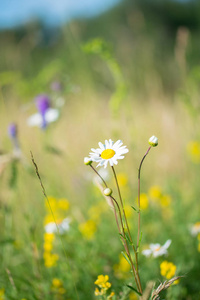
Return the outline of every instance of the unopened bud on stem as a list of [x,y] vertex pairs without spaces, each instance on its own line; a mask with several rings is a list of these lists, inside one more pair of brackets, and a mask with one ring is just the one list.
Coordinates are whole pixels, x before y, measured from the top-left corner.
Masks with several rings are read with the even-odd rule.
[[103,192],[105,196],[111,196],[112,192],[112,189],[108,188],[106,188],[106,190],[105,188]]
[[158,144],[158,138],[156,136],[152,136],[149,140],[148,143],[151,145],[149,146],[156,147]]
[[88,157],[85,157],[84,160],[84,164],[87,165],[91,165],[92,164],[92,160]]

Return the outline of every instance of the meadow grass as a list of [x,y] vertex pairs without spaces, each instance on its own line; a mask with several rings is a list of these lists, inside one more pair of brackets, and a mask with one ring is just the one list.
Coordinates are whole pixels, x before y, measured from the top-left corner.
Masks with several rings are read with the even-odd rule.
[[[18,127],[18,136],[23,158],[13,159],[0,165],[0,225],[0,264],[0,299],[84,299],[101,299],[102,295],[94,294],[95,288],[99,288],[98,275],[109,275],[109,281],[106,277],[100,278],[108,288],[107,296],[103,295],[104,299],[137,299],[138,295],[129,289],[126,285],[133,285],[134,281],[128,264],[121,253],[123,247],[118,232],[113,213],[95,182],[96,178],[91,170],[83,165],[83,159],[98,142],[110,138],[115,141],[121,139],[130,151],[116,168],[120,187],[131,232],[135,243],[137,242],[137,213],[130,206],[137,207],[137,177],[139,164],[147,149],[149,136],[156,135],[159,139],[159,145],[145,160],[141,175],[141,223],[142,237],[139,253],[140,276],[143,289],[150,285],[150,290],[177,275],[183,275],[179,282],[163,292],[165,299],[198,299],[200,295],[199,288],[199,247],[198,223],[196,235],[192,236],[191,231],[193,225],[199,221],[199,182],[198,178],[200,150],[197,122],[199,118],[197,98],[198,89],[197,80],[189,69],[183,76],[183,71],[175,68],[176,61],[172,49],[162,67],[159,59],[155,61],[156,45],[147,36],[141,39],[131,55],[129,47],[121,46],[109,55],[109,63],[102,55],[85,53],[82,49],[83,43],[80,32],[72,39],[63,40],[63,48],[56,46],[43,49],[32,45],[27,34],[18,44],[14,39],[4,40],[6,52],[2,61],[0,104],[1,136],[0,134],[1,159],[5,154],[12,154],[12,143],[7,133],[8,124],[14,121]],[[33,99],[39,93],[47,93],[52,100],[62,96],[66,100],[60,111],[60,118],[44,130],[27,126],[27,118],[37,111]],[[110,101],[117,90],[116,81],[108,64],[119,66],[121,81],[126,83],[127,92],[117,103],[117,111],[113,111]],[[172,240],[167,256],[146,257],[141,253],[152,243],[164,244],[168,239]],[[63,235],[45,233],[45,226],[49,221],[54,222],[52,210],[59,225],[64,218],[70,218],[69,228]],[[44,196],[31,159],[31,151],[38,168],[41,179],[51,206],[51,211]],[[173,73],[169,68],[175,69],[178,75],[175,84],[170,77],[165,86],[159,72],[165,68],[165,78]],[[50,90],[49,85],[55,79],[60,80],[64,86],[63,90],[56,93]],[[111,170],[108,170],[108,183],[113,189],[113,195],[118,196]],[[127,32],[127,39],[122,35],[127,44],[131,33],[131,26]],[[165,92],[169,83],[173,83],[172,90]],[[196,142],[192,146],[188,148],[188,142]],[[27,41],[25,53],[21,51]],[[172,276],[166,271],[169,266]],[[63,31],[67,37],[68,30]]]

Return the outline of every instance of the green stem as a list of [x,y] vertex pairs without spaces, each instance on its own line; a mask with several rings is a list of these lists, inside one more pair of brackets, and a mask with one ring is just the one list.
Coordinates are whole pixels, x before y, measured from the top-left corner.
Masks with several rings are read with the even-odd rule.
[[121,205],[121,206],[123,213],[124,218],[126,225],[126,226],[128,233],[131,243],[133,243],[129,228],[125,212],[122,198],[118,182],[116,173],[114,168],[112,165],[111,169],[112,168],[116,184],[118,192]]
[[140,231],[140,220],[141,216],[140,211],[140,177],[141,169],[143,162],[145,158],[149,152],[151,148],[151,146],[150,146],[145,154],[142,159],[139,166],[138,173],[138,211],[139,209],[138,216],[138,229],[137,244],[137,248],[136,248],[137,250],[139,245]]
[[100,178],[103,182],[106,188],[108,187],[105,181],[102,177],[92,165],[89,166],[93,169],[93,170]]
[[[115,198],[112,196],[109,197],[115,202],[115,203],[118,209],[121,224],[123,239],[121,236],[124,246],[125,250],[130,261],[134,276],[135,281],[138,289],[141,293],[142,290],[141,289],[140,279],[138,273],[135,268],[133,263],[132,259],[128,245],[125,234],[121,212],[119,205]],[[119,228],[119,233],[121,233],[121,231]]]

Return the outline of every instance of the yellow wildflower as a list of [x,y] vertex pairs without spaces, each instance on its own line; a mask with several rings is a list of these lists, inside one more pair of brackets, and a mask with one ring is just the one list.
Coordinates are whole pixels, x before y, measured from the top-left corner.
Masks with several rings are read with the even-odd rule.
[[192,162],[197,164],[200,163],[200,142],[196,141],[190,141],[187,146],[187,151],[190,158]]
[[53,278],[52,282],[52,286],[55,288],[58,288],[62,286],[63,285],[61,280],[57,278]]
[[[95,288],[95,296],[105,295],[107,291],[111,286],[111,284],[109,281],[108,283],[109,277],[108,275],[103,276],[105,275],[99,275],[97,279],[94,283],[101,289]],[[112,299],[113,295],[114,297],[114,292],[110,292],[112,293],[108,296],[107,295],[107,299]]]
[[53,242],[54,238],[55,240],[55,235],[52,233],[45,233],[44,236],[44,241],[47,242]]
[[147,209],[149,204],[149,202],[148,198],[146,194],[142,193],[140,196],[140,208],[143,210]]
[[55,266],[57,261],[59,258],[60,257],[56,254],[52,254],[50,253],[46,254],[48,253],[44,253],[44,263],[47,268],[49,268]]
[[162,190],[160,186],[153,186],[149,189],[148,193],[151,199],[152,198],[153,200],[157,200],[161,197],[162,193]]
[[55,222],[54,219],[53,215],[51,214],[47,214],[44,219],[44,225],[49,224],[47,223]]
[[89,220],[83,223],[79,224],[79,229],[82,234],[85,238],[89,240],[92,239],[93,239],[95,233],[97,229],[96,224],[93,220]]
[[171,196],[166,194],[166,195],[161,196],[160,202],[162,206],[167,207],[171,204]]
[[99,296],[103,294],[103,293],[102,289],[101,291],[97,288],[95,288],[95,293],[94,291],[95,296]]
[[48,242],[45,242],[43,246],[44,250],[44,251],[49,252],[53,249],[53,247],[52,243],[47,241]]
[[57,201],[55,197],[53,197],[49,196],[48,199],[49,200],[45,200],[45,204],[46,208],[50,210],[50,206],[53,211],[57,208]]
[[175,275],[176,269],[176,267],[172,262],[164,261],[160,264],[160,271],[162,276],[168,278],[166,279],[170,279]]
[[66,210],[64,211],[68,210],[70,205],[68,200],[66,199],[59,199],[58,204],[58,208],[62,210]]
[[127,260],[126,260],[122,254],[120,254],[119,259],[119,263],[114,265],[113,267],[115,274],[115,276],[119,278],[123,278],[127,276],[130,273],[128,273],[130,270],[130,265]]
[[105,275],[99,275],[96,281],[95,280],[95,284],[99,286],[100,288],[104,288],[107,289],[111,287],[111,283],[108,282],[109,278],[109,276],[107,275],[103,276]]
[[107,300],[113,299],[111,298],[116,294],[113,292],[111,292],[109,296],[108,295]]

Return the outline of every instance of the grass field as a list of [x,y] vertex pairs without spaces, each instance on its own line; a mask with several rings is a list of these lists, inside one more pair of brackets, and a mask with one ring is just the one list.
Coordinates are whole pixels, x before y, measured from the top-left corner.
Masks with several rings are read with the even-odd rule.
[[[140,299],[139,295],[126,285],[137,289],[130,266],[122,254],[123,248],[113,212],[101,191],[102,183],[89,166],[84,165],[83,160],[93,148],[99,148],[98,143],[109,139],[122,141],[129,151],[115,168],[124,204],[124,208],[134,244],[137,245],[138,223],[138,167],[149,146],[148,141],[153,134],[158,138],[158,146],[151,149],[143,164],[141,175],[141,224],[142,238],[138,249],[139,271],[142,288],[145,292],[142,299],[157,299],[150,295],[151,289],[176,276],[183,276],[160,295],[161,299],[200,299],[199,279],[200,265],[200,237],[199,174],[200,154],[199,115],[199,79],[200,69],[198,65],[196,33],[181,28],[171,35],[161,29],[150,28],[141,12],[128,14],[122,23],[114,17],[107,32],[101,21],[75,22],[56,33],[46,32],[47,40],[39,27],[33,25],[23,31],[2,33],[0,38],[4,46],[0,51],[0,151],[0,299],[8,300],[85,299]],[[42,129],[38,126],[28,126],[27,121],[37,110],[34,98],[44,93],[50,98],[51,107],[59,111],[59,118]],[[119,197],[110,165],[102,169],[93,162],[94,170],[100,171],[118,202]],[[143,250],[149,249],[149,244],[160,243],[150,256],[143,255]],[[45,197],[31,157],[31,151],[48,198]],[[8,135],[8,125],[14,122],[17,126],[17,135]],[[172,241],[165,254],[159,252],[168,239]]]

